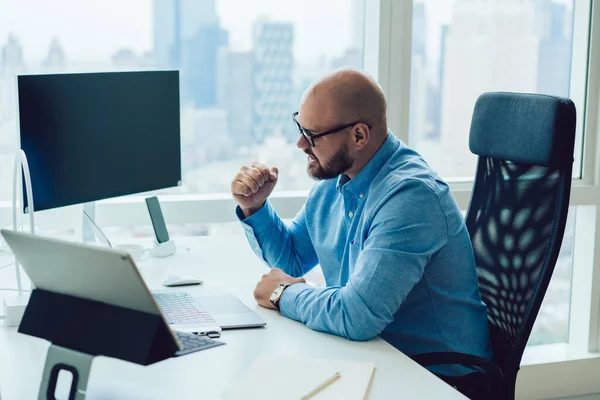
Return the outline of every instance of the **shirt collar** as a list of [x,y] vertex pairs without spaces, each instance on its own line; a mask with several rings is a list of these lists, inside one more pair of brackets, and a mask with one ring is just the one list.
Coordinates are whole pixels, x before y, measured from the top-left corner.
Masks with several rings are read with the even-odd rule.
[[347,175],[341,174],[338,178],[336,189],[341,192],[342,188],[344,187],[352,192],[356,195],[365,194],[371,183],[380,170],[398,148],[400,144],[400,140],[389,130],[388,131],[387,138],[376,153],[371,159],[355,177],[351,180]]

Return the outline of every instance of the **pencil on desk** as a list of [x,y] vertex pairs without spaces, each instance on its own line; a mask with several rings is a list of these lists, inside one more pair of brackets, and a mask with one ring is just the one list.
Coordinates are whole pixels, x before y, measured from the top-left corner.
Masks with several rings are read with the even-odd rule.
[[313,396],[340,377],[341,373],[339,371],[321,383],[300,399],[302,400],[306,400]]

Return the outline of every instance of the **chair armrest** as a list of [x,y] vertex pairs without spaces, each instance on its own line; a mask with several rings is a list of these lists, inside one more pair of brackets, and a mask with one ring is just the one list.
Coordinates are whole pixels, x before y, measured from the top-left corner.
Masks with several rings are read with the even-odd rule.
[[492,361],[476,356],[470,354],[454,352],[434,352],[430,353],[425,353],[411,356],[412,359],[423,367],[430,366],[439,365],[456,364],[474,367],[479,367],[483,369],[483,372],[495,382],[500,382],[503,378],[502,370]]

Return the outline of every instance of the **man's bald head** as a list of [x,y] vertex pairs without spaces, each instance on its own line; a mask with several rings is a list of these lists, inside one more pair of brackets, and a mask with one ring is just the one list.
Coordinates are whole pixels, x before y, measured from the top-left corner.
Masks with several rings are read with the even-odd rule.
[[358,122],[363,122],[371,126],[374,134],[387,134],[387,104],[385,95],[379,84],[370,75],[358,70],[345,68],[336,71],[325,77],[308,88],[302,99],[302,106],[309,102],[320,109],[326,119],[335,124]]

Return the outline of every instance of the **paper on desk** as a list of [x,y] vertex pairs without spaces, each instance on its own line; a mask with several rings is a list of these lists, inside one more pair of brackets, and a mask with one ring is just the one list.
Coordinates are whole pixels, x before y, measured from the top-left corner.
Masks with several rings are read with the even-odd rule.
[[351,362],[286,355],[269,354],[258,356],[243,377],[233,383],[231,388],[222,394],[222,400],[255,399],[268,400],[299,399],[337,371],[341,372],[341,377],[326,387],[310,400],[341,399],[349,400],[365,398],[375,369],[374,363],[368,362]]

